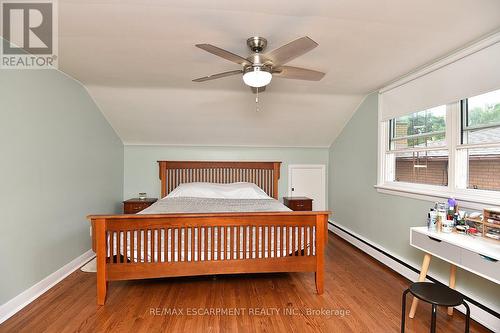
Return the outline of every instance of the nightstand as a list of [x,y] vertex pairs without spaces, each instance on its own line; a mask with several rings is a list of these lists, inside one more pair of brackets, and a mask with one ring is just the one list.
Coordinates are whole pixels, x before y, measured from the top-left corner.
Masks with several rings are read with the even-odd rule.
[[123,204],[123,213],[126,214],[135,214],[144,209],[150,206],[158,200],[157,198],[147,198],[145,199],[133,198],[122,202],[124,203]]
[[313,199],[306,197],[284,197],[283,199],[284,205],[288,207],[294,211],[312,211],[312,205]]

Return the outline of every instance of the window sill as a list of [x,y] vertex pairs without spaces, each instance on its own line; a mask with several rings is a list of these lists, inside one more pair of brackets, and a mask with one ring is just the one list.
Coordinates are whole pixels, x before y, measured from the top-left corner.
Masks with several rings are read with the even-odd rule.
[[461,207],[480,210],[486,207],[500,205],[500,192],[493,191],[471,190],[472,189],[451,191],[447,188],[440,189],[439,187],[431,186],[419,186],[420,184],[413,186],[413,184],[395,183],[386,183],[373,186],[377,189],[377,192],[392,195],[400,196],[433,202],[440,201],[452,197],[459,201],[459,206]]

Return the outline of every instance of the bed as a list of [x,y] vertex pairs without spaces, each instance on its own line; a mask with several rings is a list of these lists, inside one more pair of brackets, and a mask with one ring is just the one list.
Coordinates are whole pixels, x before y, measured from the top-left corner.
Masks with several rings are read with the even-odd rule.
[[278,182],[280,171],[280,162],[238,162],[158,161],[161,186],[161,200],[135,215],[88,215],[92,228],[92,245],[97,257],[97,303],[104,306],[109,281],[184,276],[247,273],[284,272],[314,272],[317,292],[323,294],[324,252],[327,236],[327,225],[328,211],[294,212],[278,202]]

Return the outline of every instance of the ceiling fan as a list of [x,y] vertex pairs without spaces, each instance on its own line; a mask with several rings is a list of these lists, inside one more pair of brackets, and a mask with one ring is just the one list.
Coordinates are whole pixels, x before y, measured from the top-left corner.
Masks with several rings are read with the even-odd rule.
[[247,40],[247,45],[253,53],[246,58],[240,56],[210,44],[196,44],[195,46],[208,52],[242,66],[241,69],[214,74],[192,80],[195,82],[203,82],[230,76],[243,74],[243,82],[254,90],[263,91],[265,86],[269,84],[274,76],[281,78],[315,81],[319,81],[324,77],[325,73],[313,70],[289,66],[283,66],[288,62],[314,49],[318,44],[310,38],[305,36],[280,47],[268,53],[262,53],[265,49],[267,45],[267,39],[260,37],[252,37]]

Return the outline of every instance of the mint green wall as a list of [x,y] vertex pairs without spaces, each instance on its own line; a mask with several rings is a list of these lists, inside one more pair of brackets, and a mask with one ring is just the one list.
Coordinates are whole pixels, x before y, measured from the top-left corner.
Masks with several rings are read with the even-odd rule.
[[288,164],[328,164],[328,149],[324,148],[260,148],[238,147],[202,147],[180,146],[132,146],[125,146],[125,157],[124,198],[137,197],[139,192],[147,192],[150,197],[159,197],[160,191],[160,182],[158,176],[158,166],[156,160],[184,160],[257,161],[281,161],[281,176],[279,182],[279,190],[280,198],[287,194],[288,172]]
[[[403,259],[414,267],[420,267],[423,253],[409,245],[409,229],[413,226],[424,226],[428,209],[432,206],[431,202],[378,193],[374,187],[377,180],[377,122],[378,100],[377,93],[373,93],[366,98],[329,150],[329,206],[334,212],[334,218],[335,222],[348,228],[356,233],[381,246]],[[469,296],[500,312],[500,288],[495,284],[458,268],[457,279],[457,288]],[[439,259],[435,258],[431,261],[430,275],[437,278],[441,277],[443,281],[447,281],[449,265]]]
[[9,300],[90,249],[89,225],[85,218],[88,213],[111,213],[118,210],[123,191],[123,145],[86,91],[78,82],[55,70],[0,70],[0,204],[1,220],[0,245],[0,305]]

